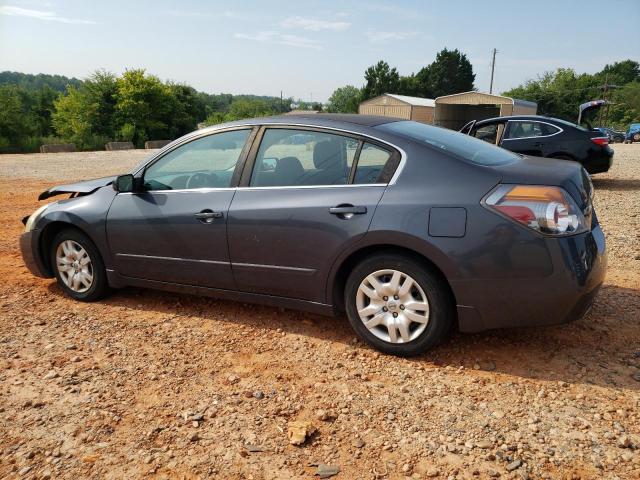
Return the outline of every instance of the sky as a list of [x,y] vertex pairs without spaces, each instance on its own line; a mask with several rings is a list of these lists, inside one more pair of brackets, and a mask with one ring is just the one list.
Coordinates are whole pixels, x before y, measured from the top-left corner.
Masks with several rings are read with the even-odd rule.
[[99,68],[119,74],[127,69],[142,68],[164,80],[183,82],[208,93],[247,93],[290,97],[310,101],[326,101],[335,88],[349,84],[363,86],[365,69],[382,58],[404,75],[413,73],[432,62],[441,48],[458,49],[467,55],[476,73],[475,88],[488,92],[492,48],[497,48],[494,93],[510,89],[546,71],[568,66],[579,72],[595,73],[608,63],[629,58],[640,61],[640,9],[637,0],[516,1],[512,0],[398,1],[371,0],[223,1],[188,0],[172,1],[0,0],[0,70],[56,74],[85,78]]

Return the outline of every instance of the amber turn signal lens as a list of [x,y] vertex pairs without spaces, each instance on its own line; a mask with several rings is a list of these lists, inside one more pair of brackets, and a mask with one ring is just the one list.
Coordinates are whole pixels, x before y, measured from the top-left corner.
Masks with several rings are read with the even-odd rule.
[[561,190],[557,187],[544,186],[526,185],[519,185],[514,187],[505,195],[504,200],[509,201],[547,202],[554,202],[565,203],[565,199]]

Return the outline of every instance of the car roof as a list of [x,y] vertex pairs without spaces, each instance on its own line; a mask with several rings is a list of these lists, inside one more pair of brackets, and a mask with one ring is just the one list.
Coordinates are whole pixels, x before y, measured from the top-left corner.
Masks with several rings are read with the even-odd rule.
[[520,120],[527,120],[549,122],[553,122],[557,121],[562,122],[561,120],[546,116],[540,115],[515,115],[513,116],[505,116],[497,117],[486,119],[479,120],[475,123],[479,124],[482,123],[487,123],[497,121]]
[[242,125],[244,126],[268,124],[290,124],[323,127],[329,127],[341,129],[348,129],[356,125],[362,127],[374,127],[383,124],[400,121],[404,119],[383,116],[350,114],[340,114],[310,113],[308,114],[287,114],[274,116],[260,117],[235,121],[214,125],[206,128],[214,130],[222,128]]

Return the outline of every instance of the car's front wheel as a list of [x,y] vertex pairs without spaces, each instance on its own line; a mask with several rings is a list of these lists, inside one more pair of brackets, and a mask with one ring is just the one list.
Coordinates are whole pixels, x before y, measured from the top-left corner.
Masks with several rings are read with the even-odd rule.
[[367,258],[355,267],[346,282],[345,297],[347,316],[353,328],[361,338],[374,347],[386,353],[402,356],[410,356],[422,353],[435,345],[444,338],[453,322],[453,303],[441,277],[435,272],[410,257],[396,254],[381,254]]
[[92,241],[83,233],[74,229],[66,229],[57,233],[52,241],[50,253],[51,263],[58,283],[65,293],[74,299],[88,302],[97,300],[105,296],[109,291],[105,268],[100,253]]

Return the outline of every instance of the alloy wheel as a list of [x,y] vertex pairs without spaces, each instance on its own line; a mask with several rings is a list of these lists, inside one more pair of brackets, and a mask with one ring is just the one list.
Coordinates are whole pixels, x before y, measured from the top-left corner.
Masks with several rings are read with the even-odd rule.
[[379,339],[391,343],[407,343],[419,337],[425,330],[429,321],[429,301],[422,287],[410,276],[400,271],[391,269],[375,271],[363,279],[358,288],[356,296],[356,305],[360,319],[368,330]]
[[64,240],[58,246],[56,250],[56,267],[63,282],[68,288],[77,293],[83,293],[90,289],[93,283],[93,267],[90,256],[83,246],[72,240]]

